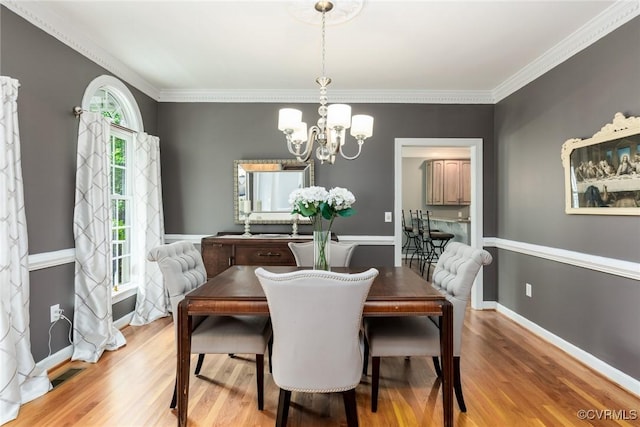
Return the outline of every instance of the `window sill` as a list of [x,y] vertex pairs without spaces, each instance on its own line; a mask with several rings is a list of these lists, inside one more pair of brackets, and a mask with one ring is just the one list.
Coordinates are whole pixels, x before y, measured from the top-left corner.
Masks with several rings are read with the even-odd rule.
[[132,296],[137,294],[137,284],[128,284],[126,285],[120,285],[118,291],[112,291],[112,304],[114,304],[124,300]]

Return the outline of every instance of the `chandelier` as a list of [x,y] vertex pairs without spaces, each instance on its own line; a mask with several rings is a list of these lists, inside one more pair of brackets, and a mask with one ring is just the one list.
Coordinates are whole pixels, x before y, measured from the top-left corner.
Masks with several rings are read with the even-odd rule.
[[[318,110],[320,117],[315,126],[311,126],[307,131],[307,123],[302,121],[302,111],[291,108],[284,108],[279,111],[278,129],[285,134],[288,150],[293,155],[300,161],[305,162],[310,159],[314,143],[318,144],[315,154],[322,164],[326,161],[333,164],[338,153],[347,160],[353,160],[359,157],[365,139],[372,136],[373,128],[373,117],[368,115],[355,115],[351,118],[351,106],[344,104],[337,104],[327,105],[327,86],[331,83],[331,79],[325,76],[325,21],[326,13],[332,10],[334,5],[331,1],[318,1],[315,5],[315,10],[322,13],[322,76],[317,78],[316,81],[320,87],[320,106]],[[350,134],[356,139],[358,146],[357,153],[350,157],[343,152],[346,130],[351,128]]]

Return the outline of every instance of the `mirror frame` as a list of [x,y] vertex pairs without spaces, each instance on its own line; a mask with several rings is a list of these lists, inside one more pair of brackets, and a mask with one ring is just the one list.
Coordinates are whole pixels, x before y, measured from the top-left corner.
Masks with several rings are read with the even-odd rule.
[[[234,224],[244,224],[244,214],[241,218],[239,207],[239,180],[238,169],[241,164],[246,164],[267,165],[276,164],[292,166],[307,166],[309,175],[309,186],[313,186],[315,181],[314,161],[303,162],[293,159],[259,159],[257,160],[234,160],[233,171],[233,177],[234,189],[233,193],[234,201]],[[274,212],[269,215],[270,219],[256,217],[250,214],[250,224],[292,224],[292,217],[290,211],[288,212]],[[305,217],[298,217],[298,223],[311,223],[310,219]]]
[[[633,162],[640,154],[640,117],[626,117],[621,113],[616,113],[612,122],[606,125],[590,138],[584,139],[575,138],[567,140],[562,146],[561,155],[565,177],[565,213],[572,214],[623,215],[640,215],[640,209],[637,205],[637,201],[640,194],[640,161]],[[636,171],[619,176],[616,171],[615,175],[585,178],[578,176],[578,166],[586,161],[597,163],[611,156],[612,167],[617,170],[620,160],[626,154]]]

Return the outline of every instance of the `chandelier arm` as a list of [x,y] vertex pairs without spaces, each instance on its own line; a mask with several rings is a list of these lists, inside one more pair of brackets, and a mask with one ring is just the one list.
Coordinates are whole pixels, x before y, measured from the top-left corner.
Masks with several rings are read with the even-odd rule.
[[305,148],[303,152],[300,152],[300,146],[303,144],[293,144],[297,149],[293,149],[292,145],[292,141],[288,138],[287,140],[289,152],[296,157],[297,160],[301,162],[305,162],[309,160],[311,152],[312,142],[308,141],[304,143]]
[[361,153],[361,149],[363,144],[364,144],[364,140],[363,139],[359,139],[357,140],[358,144],[358,153],[353,156],[349,156],[345,155],[342,148],[344,146],[340,145],[338,150],[343,158],[347,160],[353,160],[357,158],[358,158]]

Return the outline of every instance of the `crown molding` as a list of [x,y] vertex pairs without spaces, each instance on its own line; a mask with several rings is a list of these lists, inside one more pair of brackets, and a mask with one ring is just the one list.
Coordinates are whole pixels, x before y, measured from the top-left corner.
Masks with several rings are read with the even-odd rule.
[[[394,103],[417,104],[494,104],[493,97],[491,91],[453,91],[367,90],[332,90],[329,94],[332,102],[365,103]],[[318,103],[319,94],[317,90],[237,90],[161,90],[158,100],[160,102],[191,102],[202,103],[207,102],[230,103]]]
[[91,41],[86,34],[65,23],[57,14],[51,12],[46,6],[46,2],[40,2],[9,0],[1,0],[0,3],[32,24],[49,34],[76,51],[138,89],[150,97],[157,101],[160,91],[122,62]]
[[640,0],[618,0],[604,11],[532,62],[507,79],[493,90],[494,104],[510,95],[592,44],[640,14]]
[[[618,0],[614,4],[555,46],[500,84],[492,90],[469,91],[389,90],[331,91],[332,102],[367,103],[450,104],[494,104],[510,95],[590,45],[640,14],[640,0]],[[165,89],[159,90],[126,65],[92,42],[82,33],[65,24],[61,18],[47,9],[46,2],[39,2],[8,0],[0,0],[1,4],[86,57],[157,101],[162,102],[279,103],[284,102],[317,103],[318,91],[306,90],[182,90]]]

